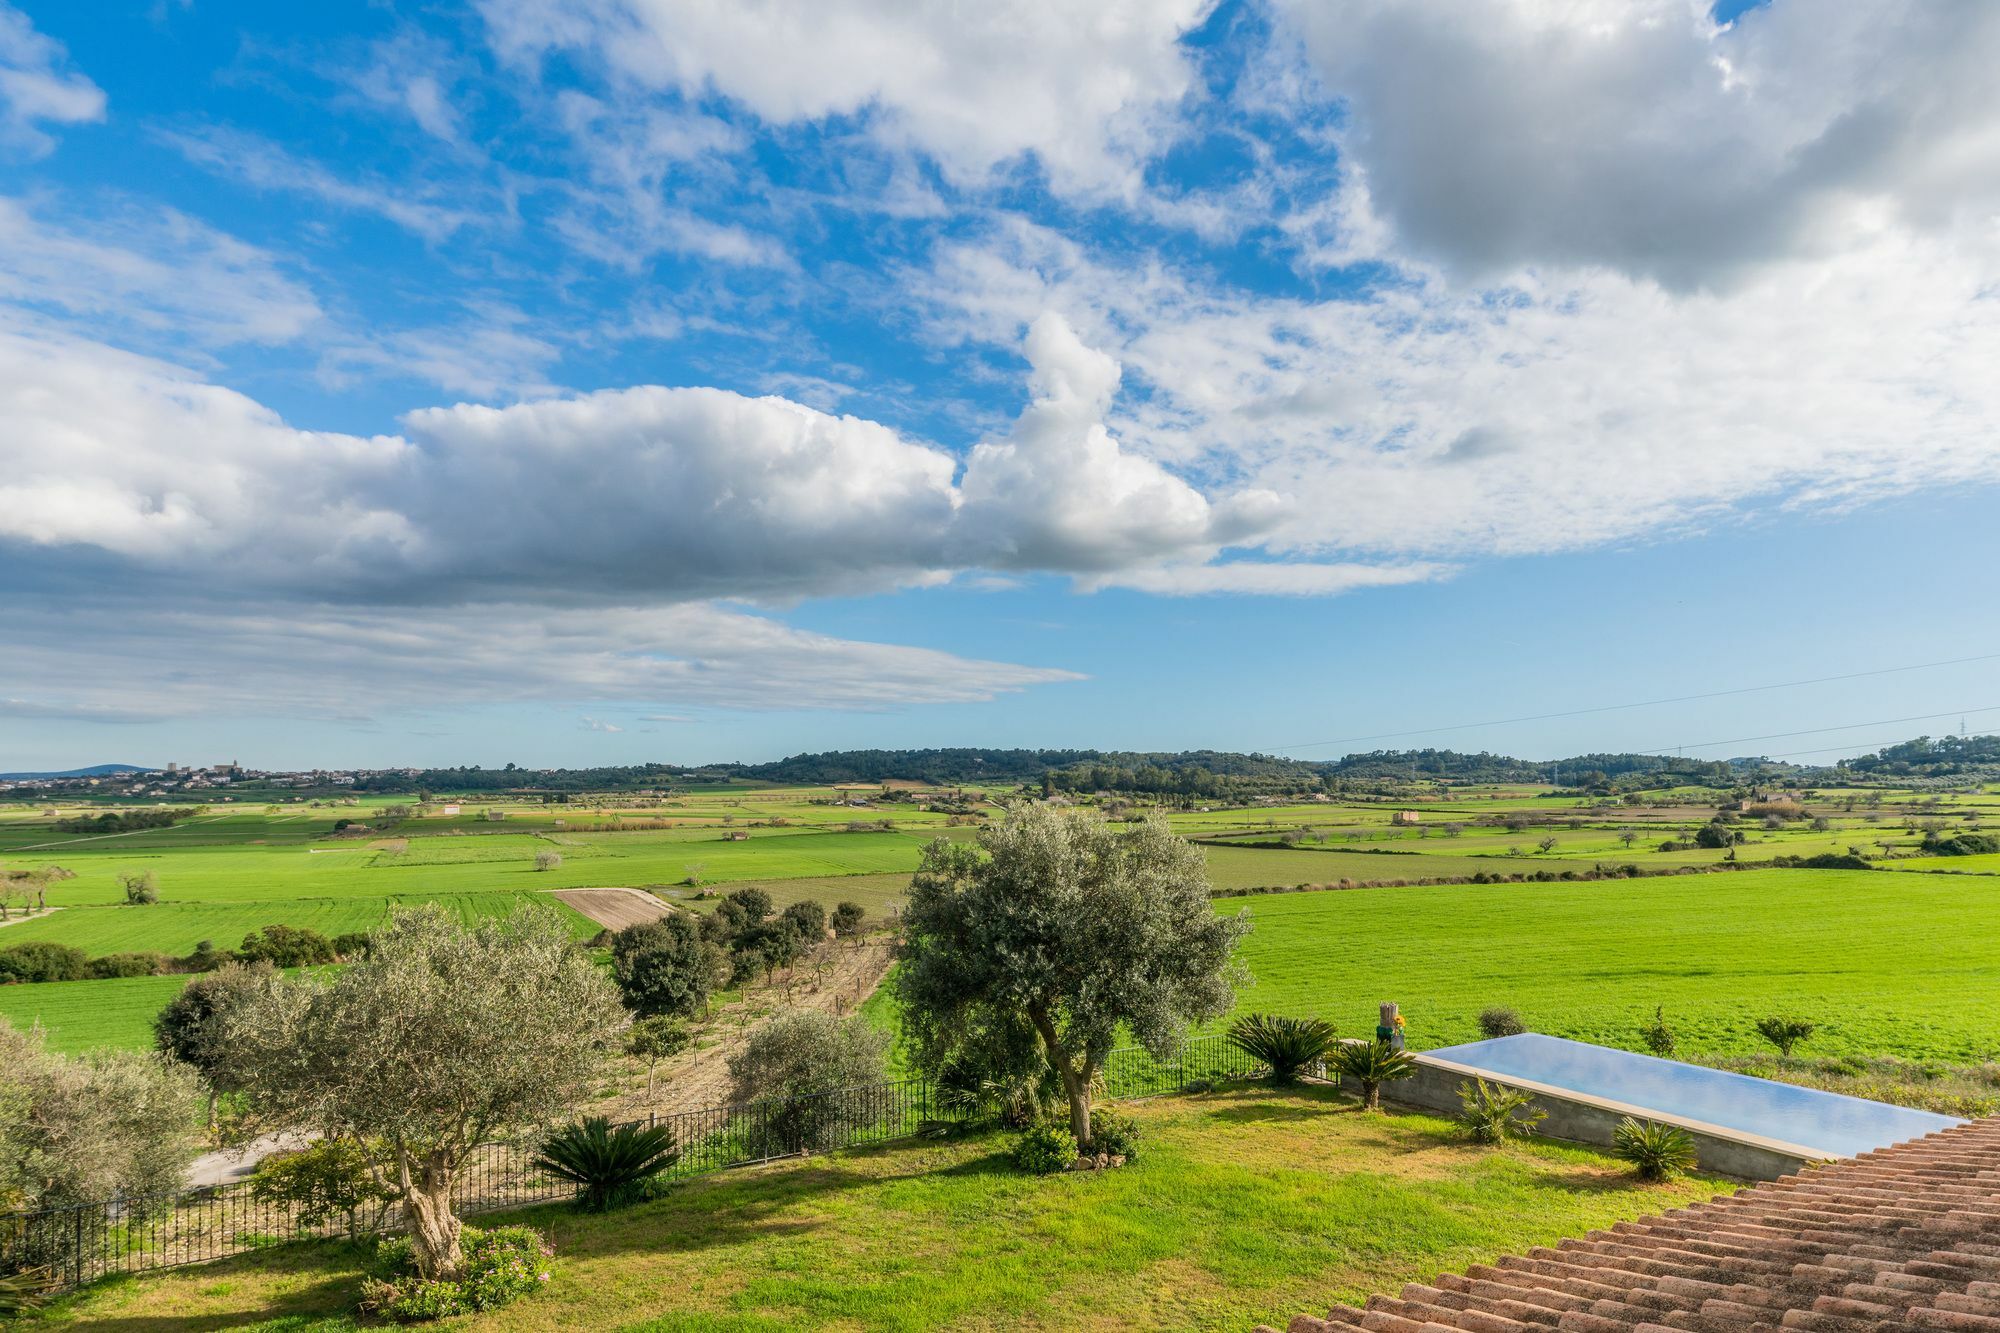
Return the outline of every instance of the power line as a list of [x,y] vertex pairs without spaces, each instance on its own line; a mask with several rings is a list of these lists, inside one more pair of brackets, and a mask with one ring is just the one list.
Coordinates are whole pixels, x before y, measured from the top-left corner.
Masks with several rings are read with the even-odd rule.
[[1968,657],[1877,669],[1803,680],[1721,690],[1667,698],[1632,702],[1438,727],[1262,747],[1266,752],[1283,753],[1300,749],[1439,734],[1449,732],[1566,718],[1727,697],[1779,689],[1786,689],[1957,665],[2000,660],[2000,652]]
[[1966,709],[1952,709],[1925,715],[1918,715],[1853,724],[1847,724],[1746,737],[1636,750],[1629,753],[1664,755],[1667,751],[1691,748],[1711,748],[1716,746],[1742,744],[1765,740],[1818,734],[1830,732],[1929,720],[1956,715],[1967,716],[1992,711],[2000,711],[2000,705]]

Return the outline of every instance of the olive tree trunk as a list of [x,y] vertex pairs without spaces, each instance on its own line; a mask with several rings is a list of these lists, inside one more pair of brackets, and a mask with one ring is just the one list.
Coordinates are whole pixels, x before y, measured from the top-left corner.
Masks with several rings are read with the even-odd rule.
[[461,1225],[452,1206],[453,1174],[448,1166],[432,1161],[413,1174],[406,1163],[402,1172],[403,1198],[412,1246],[412,1256],[420,1276],[429,1279],[457,1279],[462,1266]]

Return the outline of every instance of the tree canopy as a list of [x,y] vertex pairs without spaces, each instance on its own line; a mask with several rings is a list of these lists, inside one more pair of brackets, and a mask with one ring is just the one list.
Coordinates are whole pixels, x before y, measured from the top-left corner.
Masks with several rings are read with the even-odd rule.
[[1249,928],[1248,912],[1221,918],[1213,911],[1200,850],[1153,820],[1121,834],[1095,818],[1031,805],[980,832],[978,847],[938,839],[927,848],[912,884],[895,987],[920,1067],[939,1077],[963,1061],[1034,1052],[1058,1074],[1069,1106],[1072,1131],[1081,1145],[1090,1143],[1090,1083],[1124,1033],[1161,1059],[1172,1055],[1192,1025],[1227,1013],[1241,969],[1233,962],[1234,945]]

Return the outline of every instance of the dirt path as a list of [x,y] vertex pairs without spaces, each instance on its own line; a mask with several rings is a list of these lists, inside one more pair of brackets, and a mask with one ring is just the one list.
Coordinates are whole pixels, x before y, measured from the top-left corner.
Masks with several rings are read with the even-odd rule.
[[5,920],[0,920],[0,928],[29,921],[38,921],[53,913],[64,909],[59,905],[31,913],[27,913],[17,916],[11,916]]
[[677,910],[649,892],[629,887],[599,887],[550,890],[552,895],[590,919],[613,931],[664,917]]
[[819,975],[805,962],[796,967],[788,1001],[782,973],[777,984],[755,986],[734,1003],[698,1024],[695,1048],[659,1065],[656,1096],[647,1101],[644,1068],[635,1063],[636,1077],[615,1098],[596,1104],[593,1111],[615,1121],[723,1105],[729,1101],[728,1059],[742,1050],[752,1032],[770,1015],[786,1007],[824,1011],[844,1016],[856,1012],[877,989],[893,961],[893,945],[887,936],[874,936],[856,945],[841,941],[824,946],[825,973]]

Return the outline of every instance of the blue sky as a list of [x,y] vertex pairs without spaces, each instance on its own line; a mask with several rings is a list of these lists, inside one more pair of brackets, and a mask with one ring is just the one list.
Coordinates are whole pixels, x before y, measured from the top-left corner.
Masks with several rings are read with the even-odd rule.
[[[762,757],[824,747],[943,744],[1268,749],[2000,653],[1979,575],[1997,553],[2000,144],[2000,13],[1983,6],[1692,6],[1679,0],[1496,4],[1476,24],[1452,2],[1161,0],[1090,7],[1022,0],[963,14],[878,0],[520,0],[300,8],[198,0],[0,0],[0,769],[134,762],[571,764]],[[1534,755],[1812,733],[1699,753],[1869,748],[1949,721],[1817,730],[1964,709],[1973,728],[2000,729],[2000,674],[1987,662],[1423,738]]]

